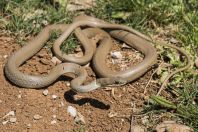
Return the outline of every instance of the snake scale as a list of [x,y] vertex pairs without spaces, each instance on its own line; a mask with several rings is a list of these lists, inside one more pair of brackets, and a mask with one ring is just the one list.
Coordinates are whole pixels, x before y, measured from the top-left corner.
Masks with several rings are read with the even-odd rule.
[[[47,86],[55,82],[58,77],[66,73],[72,73],[77,76],[71,82],[71,88],[76,91],[81,92],[88,92],[102,87],[107,86],[114,84],[125,84],[134,80],[141,76],[150,69],[152,65],[156,63],[157,57],[157,53],[155,49],[152,45],[152,40],[148,37],[133,29],[123,25],[113,24],[104,21],[93,17],[84,15],[80,15],[75,18],[71,24],[60,24],[50,25],[44,28],[35,38],[31,40],[24,46],[14,54],[10,56],[4,68],[6,77],[13,83],[20,87],[31,88],[42,88]],[[22,65],[25,61],[29,59],[39,51],[40,51],[47,41],[54,30],[61,30],[62,33],[58,39],[54,41],[53,49],[54,55],[64,62],[56,66],[51,70],[49,74],[45,75],[30,75],[19,71],[18,67]],[[112,38],[122,41],[144,54],[144,58],[142,62],[123,71],[119,71],[115,72],[108,68],[106,64],[105,60],[110,51],[113,44]],[[72,32],[74,32],[76,37],[80,42],[84,50],[84,56],[80,57],[72,57],[62,53],[60,49],[60,45],[67,39]],[[85,82],[87,75],[85,68],[81,65],[85,65],[91,61],[92,59],[93,68],[99,78],[85,85],[83,83]],[[100,34],[100,39],[98,42],[98,48],[90,39],[98,34]],[[188,65],[181,70],[187,69]],[[185,55],[187,54],[183,51],[180,51]]]

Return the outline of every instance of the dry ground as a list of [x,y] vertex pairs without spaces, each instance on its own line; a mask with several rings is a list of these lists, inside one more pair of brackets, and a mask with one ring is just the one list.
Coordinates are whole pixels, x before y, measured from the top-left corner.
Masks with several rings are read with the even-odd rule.
[[[106,132],[110,131],[117,132],[127,132],[130,130],[132,110],[135,112],[141,111],[145,101],[148,100],[149,95],[156,93],[158,87],[152,81],[148,86],[146,91],[145,88],[152,74],[152,70],[147,73],[139,79],[131,83],[121,87],[115,88],[115,96],[113,96],[110,88],[99,89],[85,94],[77,94],[71,91],[70,87],[66,85],[70,80],[69,78],[61,77],[53,84],[48,87],[49,92],[47,96],[43,96],[44,89],[32,89],[20,88],[11,83],[5,78],[3,70],[8,57],[20,47],[13,38],[7,37],[1,34],[0,39],[0,106],[0,127],[2,132],[20,131],[28,131],[32,132],[37,131],[60,131],[69,132],[82,129],[83,128],[90,132]],[[40,74],[46,74],[54,65],[51,61],[52,53],[43,48],[36,56],[32,58],[20,68],[20,70],[27,73]],[[69,105],[75,107],[84,117],[86,123],[83,125],[74,122],[74,118],[67,113],[67,108]],[[143,125],[149,124],[145,121],[145,117],[139,117],[134,120],[134,124]],[[7,122],[4,126],[2,123],[10,119],[12,117],[16,117],[16,123]],[[15,111],[15,116],[10,116],[3,118],[9,111]],[[37,114],[43,117],[36,121],[33,116]],[[57,95],[58,97],[54,100],[51,95]],[[137,55],[139,54],[131,51],[131,55]],[[51,124],[52,120],[56,120],[56,124]],[[131,61],[135,64],[135,60],[132,57]],[[136,61],[140,60],[139,57],[135,57]]]

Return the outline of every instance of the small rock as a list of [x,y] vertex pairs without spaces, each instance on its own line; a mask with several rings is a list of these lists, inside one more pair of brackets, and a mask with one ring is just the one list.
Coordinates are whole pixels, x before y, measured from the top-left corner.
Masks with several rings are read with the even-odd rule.
[[2,124],[4,125],[8,123],[10,121],[6,120],[8,121],[3,121]]
[[37,114],[32,117],[36,120],[38,120],[42,118],[43,117]]
[[115,59],[122,59],[122,54],[118,51],[114,51],[116,52],[111,52],[111,57]]
[[57,123],[57,121],[56,120],[52,120],[51,123],[52,125]]
[[0,104],[1,103],[4,101],[0,100]]
[[20,93],[17,97],[20,99],[22,96]]
[[78,123],[85,124],[85,120],[83,115],[82,114],[78,112],[76,117],[75,118],[75,122]]
[[198,69],[198,56],[195,60],[195,65]]
[[10,122],[13,123],[15,123],[17,120],[17,118],[13,117],[14,118],[10,118]]
[[76,117],[77,113],[77,112],[76,108],[72,107],[73,106],[68,106],[67,111],[72,117]]
[[8,56],[9,55],[4,55],[3,57],[5,60]]
[[28,124],[27,125],[28,130],[30,127],[31,129],[31,124],[30,123]]
[[58,58],[54,56],[55,57],[52,57],[51,61],[55,64],[60,64],[62,61],[58,59]]
[[70,87],[70,82],[66,82],[66,86],[69,87]]
[[51,116],[54,118],[56,118],[56,115]]
[[48,90],[46,88],[43,92],[43,95],[47,96],[48,94]]
[[52,98],[55,99],[59,96],[56,95],[52,95]]

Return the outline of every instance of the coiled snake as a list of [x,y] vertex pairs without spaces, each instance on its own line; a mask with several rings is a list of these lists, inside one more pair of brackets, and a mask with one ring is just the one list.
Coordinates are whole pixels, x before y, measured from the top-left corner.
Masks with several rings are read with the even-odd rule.
[[[75,18],[72,24],[62,24],[50,25],[44,28],[35,38],[28,42],[28,44],[23,47],[18,51],[11,56],[9,58],[5,66],[5,74],[10,81],[17,85],[21,87],[32,88],[40,88],[45,87],[51,84],[60,76],[65,73],[74,73],[77,77],[71,81],[71,88],[76,91],[81,92],[87,92],[101,87],[106,86],[117,83],[120,84],[124,84],[132,81],[138,78],[144,74],[152,65],[156,63],[157,58],[157,54],[155,48],[151,44],[151,39],[135,30],[125,26],[116,24],[111,24],[96,18],[88,16],[82,16],[82,15]],[[53,52],[58,58],[64,62],[56,66],[51,70],[49,74],[45,75],[30,75],[19,71],[17,68],[39,51],[45,44],[45,42],[49,39],[50,33],[54,30],[61,30],[62,32],[61,36],[56,40],[53,46]],[[144,54],[144,60],[138,64],[127,69],[127,70],[115,72],[110,70],[107,66],[105,62],[106,57],[111,49],[113,43],[111,37],[119,40],[124,42]],[[64,40],[68,38],[68,37],[73,31],[78,39],[81,43],[84,49],[84,57],[72,57],[62,53],[60,49],[60,46]],[[92,58],[93,68],[96,73],[100,78],[95,80],[88,84],[84,85],[83,84],[86,79],[87,75],[86,70],[80,65],[84,65],[91,61]],[[102,36],[99,42],[98,41],[99,45],[96,50],[96,45],[92,44],[91,38],[98,34]]]

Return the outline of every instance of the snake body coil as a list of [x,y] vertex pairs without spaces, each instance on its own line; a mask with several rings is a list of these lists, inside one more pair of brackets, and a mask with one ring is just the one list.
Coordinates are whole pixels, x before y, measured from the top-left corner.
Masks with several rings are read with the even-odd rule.
[[[75,18],[73,23],[69,25],[60,24],[47,26],[33,39],[29,43],[23,47],[18,51],[11,56],[9,58],[5,66],[5,74],[10,81],[17,85],[21,87],[32,88],[40,88],[45,87],[49,85],[54,82],[57,78],[63,74],[68,72],[76,74],[77,77],[71,81],[71,88],[79,92],[86,92],[91,91],[98,88],[116,83],[127,83],[133,81],[141,76],[155,63],[157,58],[157,54],[155,48],[151,44],[151,43],[141,38],[143,37],[147,37],[128,27],[115,24],[111,24],[95,18],[87,16],[79,16]],[[55,42],[53,46],[53,50],[55,55],[60,59],[65,62],[58,65],[53,68],[49,74],[45,75],[30,75],[19,71],[18,68],[20,66],[27,60],[37,53],[45,44],[45,42],[49,39],[50,33],[54,30],[60,30],[63,32],[59,38]],[[110,70],[105,64],[105,60],[113,44],[111,36],[112,37],[126,43],[130,46],[136,49],[144,54],[144,60],[140,63],[127,69],[127,70],[115,72]],[[62,53],[60,49],[60,46],[64,40],[68,38],[68,37],[73,31],[78,39],[81,43],[84,49],[84,57],[72,57]],[[101,78],[97,79],[86,85],[83,85],[83,83],[86,79],[87,75],[86,70],[80,65],[84,65],[91,61],[92,58],[94,71]],[[102,36],[99,42],[98,48],[96,50],[96,44],[92,44],[91,38],[97,35],[98,33]]]

